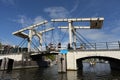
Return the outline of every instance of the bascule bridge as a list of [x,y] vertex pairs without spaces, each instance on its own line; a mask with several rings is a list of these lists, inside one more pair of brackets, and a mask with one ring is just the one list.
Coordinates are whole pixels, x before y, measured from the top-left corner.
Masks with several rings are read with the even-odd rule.
[[[31,53],[37,53],[41,55],[42,54],[46,55],[49,54],[49,55],[54,54],[59,56],[57,57],[58,63],[58,71],[61,72],[65,72],[68,70],[73,70],[82,69],[83,67],[82,61],[86,59],[94,58],[103,59],[109,61],[111,68],[117,67],[118,69],[120,65],[120,41],[114,42],[107,42],[91,43],[84,38],[85,37],[80,34],[79,35],[78,29],[85,29],[83,30],[90,29],[101,29],[103,24],[104,18],[100,17],[102,18],[74,18],[66,19],[68,18],[62,19],[51,19],[51,22],[57,23],[58,22],[64,22],[69,24],[66,26],[62,26],[62,24],[59,26],[57,26],[59,30],[60,29],[68,29],[68,40],[69,40],[66,48],[64,48],[61,46],[64,42],[59,43],[59,46],[57,46],[53,49],[49,49],[49,51],[47,51],[48,49],[43,50],[41,49],[45,46],[41,45],[43,44],[43,34],[52,30],[57,31],[54,26],[51,28],[46,29],[37,31],[37,28],[48,23],[48,21],[44,21],[27,27],[22,29],[12,33],[15,35],[24,39],[27,39],[27,50],[26,54],[28,54],[28,58],[31,54],[32,55]],[[23,52],[22,54],[2,55],[1,55],[0,59],[6,57],[20,61],[21,60],[24,62],[25,57],[22,56]],[[34,36],[37,36],[39,40],[39,45],[38,52],[33,52],[32,49],[32,44],[33,40],[32,40]],[[85,22],[89,23],[89,25],[81,26],[77,24],[78,25],[74,25],[75,21],[76,22],[80,23]],[[30,61],[29,58],[28,61]],[[95,34],[94,32],[93,34]],[[35,55],[37,54],[34,54]]]

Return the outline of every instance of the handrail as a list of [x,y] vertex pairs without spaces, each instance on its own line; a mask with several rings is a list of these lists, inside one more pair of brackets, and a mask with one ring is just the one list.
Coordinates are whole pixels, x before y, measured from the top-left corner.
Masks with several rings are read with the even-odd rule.
[[91,47],[86,47],[90,45],[86,43],[79,44],[81,43],[77,43],[77,48],[78,48],[82,47],[79,45],[84,45],[83,48],[84,46],[84,50],[107,50],[120,49],[120,42],[119,41],[116,41],[112,42],[103,42],[91,43],[94,47],[95,48]]

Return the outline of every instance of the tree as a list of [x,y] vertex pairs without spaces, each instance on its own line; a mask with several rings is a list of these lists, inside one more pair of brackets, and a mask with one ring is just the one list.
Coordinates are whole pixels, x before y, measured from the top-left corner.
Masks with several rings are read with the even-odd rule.
[[55,59],[55,55],[46,55],[47,60],[48,59],[51,59],[53,62]]

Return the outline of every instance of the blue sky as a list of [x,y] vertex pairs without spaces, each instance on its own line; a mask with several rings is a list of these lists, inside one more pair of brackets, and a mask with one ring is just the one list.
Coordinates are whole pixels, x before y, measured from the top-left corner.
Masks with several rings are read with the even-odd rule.
[[[86,38],[91,41],[101,42],[102,41],[116,41],[120,40],[120,0],[0,0],[0,37],[0,41],[5,44],[10,44],[14,45],[18,44],[21,40],[21,39],[13,35],[12,36],[12,32],[16,31],[20,29],[30,25],[41,21],[46,20],[50,21],[53,18],[78,18],[97,17],[104,17],[104,19],[103,28],[99,30],[79,30],[80,33]],[[58,35],[57,33],[56,36]]]

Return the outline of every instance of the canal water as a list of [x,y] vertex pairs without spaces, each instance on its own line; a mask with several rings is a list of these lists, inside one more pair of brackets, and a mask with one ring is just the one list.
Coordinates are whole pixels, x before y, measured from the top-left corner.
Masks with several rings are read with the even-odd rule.
[[0,71],[0,80],[120,80],[120,71],[110,70],[110,65],[106,63],[96,63],[96,65],[95,66],[91,66],[87,63],[84,63],[83,66],[84,66],[82,72],[81,70],[75,71],[67,71],[67,73],[58,73],[57,70],[57,65],[51,66],[52,67],[42,68],[37,68],[27,69],[13,70],[12,72],[6,73],[6,71]]

